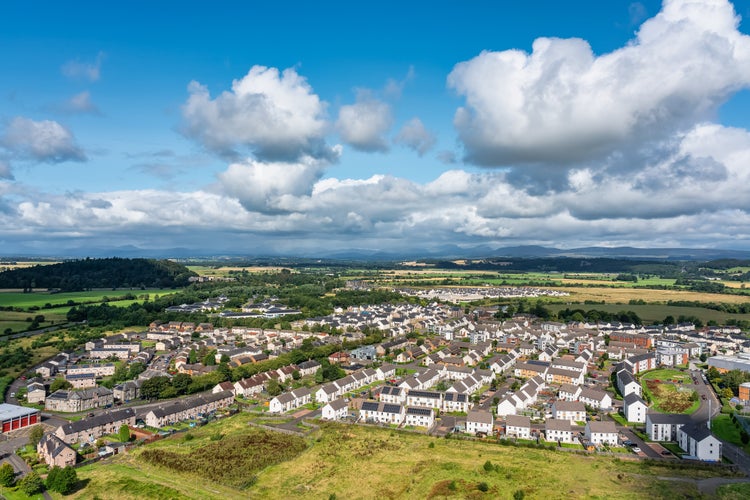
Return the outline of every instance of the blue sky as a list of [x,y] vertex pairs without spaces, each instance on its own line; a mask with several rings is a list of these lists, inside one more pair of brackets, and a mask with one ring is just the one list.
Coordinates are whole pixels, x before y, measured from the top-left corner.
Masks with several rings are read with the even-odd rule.
[[192,249],[198,254],[232,252],[308,255],[351,248],[416,252],[452,246],[541,244],[565,248],[588,245],[678,246],[750,249],[750,178],[750,39],[745,20],[750,16],[750,1],[674,0],[669,1],[491,2],[380,2],[371,5],[348,2],[225,2],[219,6],[188,2],[75,3],[9,2],[0,21],[0,242],[4,253],[86,254],[86,248]]

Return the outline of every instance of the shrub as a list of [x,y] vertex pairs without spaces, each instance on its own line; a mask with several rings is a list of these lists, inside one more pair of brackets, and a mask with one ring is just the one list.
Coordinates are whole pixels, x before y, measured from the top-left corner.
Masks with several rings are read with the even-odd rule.
[[0,485],[7,487],[12,487],[15,483],[15,473],[14,469],[10,463],[6,462],[0,466]]
[[487,483],[485,482],[480,482],[479,484],[478,482],[477,489],[480,491],[485,492],[489,491],[489,487]]
[[43,489],[44,485],[42,480],[36,472],[32,471],[22,478],[19,482],[19,486],[22,492],[28,496],[32,496],[40,493]]
[[514,500],[523,500],[525,497],[525,492],[522,490],[516,490],[513,495]]
[[489,460],[487,460],[484,464],[484,470],[487,472],[491,472],[494,468],[492,462]]

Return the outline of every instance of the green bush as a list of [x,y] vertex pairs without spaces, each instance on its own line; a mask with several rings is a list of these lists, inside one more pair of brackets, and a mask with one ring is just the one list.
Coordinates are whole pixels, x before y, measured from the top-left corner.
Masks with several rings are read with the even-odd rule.
[[44,485],[42,480],[36,472],[32,471],[22,478],[19,482],[19,487],[23,493],[24,493],[28,496],[33,496],[43,491]]

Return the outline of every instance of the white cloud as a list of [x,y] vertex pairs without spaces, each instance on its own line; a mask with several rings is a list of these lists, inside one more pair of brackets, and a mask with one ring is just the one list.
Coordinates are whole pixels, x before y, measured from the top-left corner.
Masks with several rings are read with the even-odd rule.
[[231,91],[226,91],[212,99],[207,88],[193,81],[188,88],[190,95],[182,109],[184,133],[213,151],[234,156],[240,155],[238,150],[249,150],[261,159],[293,161],[305,155],[320,158],[331,158],[336,156],[324,142],[327,125],[325,117],[326,104],[320,100],[306,80],[291,67],[280,73],[278,69],[254,65],[242,79],[233,81]]
[[66,101],[62,107],[62,111],[73,114],[75,113],[86,114],[100,115],[101,113],[98,107],[93,102],[89,91],[83,91],[73,96],[67,101]]
[[336,126],[343,141],[360,151],[369,152],[388,152],[388,145],[385,135],[391,128],[393,121],[390,105],[375,98],[368,91],[360,91],[354,104],[341,106]]
[[419,118],[415,117],[405,123],[393,141],[407,147],[418,153],[419,157],[423,155],[435,146],[436,140],[434,134],[427,130]]
[[321,177],[327,164],[309,157],[306,157],[295,163],[281,162],[264,162],[248,160],[242,163],[235,163],[230,165],[227,170],[218,176],[223,192],[239,200],[243,207],[249,211],[265,213],[286,212],[296,211],[295,206],[283,207],[282,198],[290,196],[295,197],[311,193],[314,185]]
[[708,117],[734,92],[750,84],[750,38],[737,30],[738,19],[727,1],[668,0],[659,14],[643,24],[635,39],[624,48],[597,57],[587,42],[579,39],[538,38],[534,43],[531,55],[515,50],[482,53],[471,60],[457,64],[448,78],[448,84],[466,98],[466,106],[457,110],[453,120],[470,162],[486,166],[544,163],[560,165],[607,156],[630,145],[666,139]]
[[750,210],[750,131],[705,124],[683,133],[671,156],[637,171],[603,176],[588,168],[573,168],[568,174],[569,189],[539,193],[514,187],[505,172],[447,171],[425,185],[393,176],[375,175],[366,179],[322,178],[325,164],[309,158],[293,163],[247,161],[230,165],[212,192],[123,191],[59,196],[15,190],[13,196],[21,199],[15,211],[0,210],[0,239],[31,243],[50,240],[91,242],[105,238],[111,245],[128,244],[173,247],[176,237],[200,251],[246,245],[275,252],[313,255],[356,247],[371,249],[425,251],[445,244],[506,246],[518,244],[539,244],[566,247],[597,245],[733,247],[750,244]]
[[73,79],[81,79],[95,82],[99,80],[101,75],[101,66],[105,58],[105,54],[100,51],[97,55],[93,62],[84,62],[79,59],[72,60],[67,62],[61,67],[61,71],[64,76]]
[[55,163],[70,161],[86,161],[86,156],[82,149],[78,146],[72,133],[62,125],[57,122],[49,120],[36,121],[23,117],[16,117],[9,123],[4,132],[0,137],[0,145],[7,149],[14,157],[26,160]]

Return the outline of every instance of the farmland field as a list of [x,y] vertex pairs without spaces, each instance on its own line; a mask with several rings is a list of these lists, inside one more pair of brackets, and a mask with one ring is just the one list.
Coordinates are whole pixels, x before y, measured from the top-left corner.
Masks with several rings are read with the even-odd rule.
[[[167,456],[187,456],[259,432],[248,427],[249,414],[240,414],[189,432],[195,437],[189,441],[178,435],[102,463],[79,468],[78,475],[88,485],[69,498],[276,498],[399,498],[431,498],[449,496],[460,498],[512,498],[515,492],[522,491],[527,498],[651,498],[698,497],[698,491],[692,479],[716,475],[714,470],[674,470],[665,465],[642,464],[633,460],[502,446],[489,442],[442,439],[384,429],[347,425],[325,424],[307,439],[306,449],[290,458],[257,470],[235,463],[225,463],[226,468],[241,468],[248,486],[238,489],[227,485],[225,480],[211,481],[199,470],[178,471],[168,467],[148,464],[146,450],[159,450]],[[273,442],[287,440],[290,436],[269,434],[265,438],[273,451]],[[668,481],[663,477],[683,477],[685,481]],[[253,455],[255,448],[249,447],[246,454]],[[271,451],[272,458],[281,456]]]
[[658,323],[664,320],[668,316],[672,316],[677,319],[680,315],[689,316],[694,316],[701,319],[705,324],[709,321],[715,321],[720,324],[724,324],[728,319],[745,320],[750,320],[750,314],[732,314],[705,308],[697,307],[688,307],[672,306],[656,304],[648,304],[644,305],[623,303],[595,304],[558,304],[552,303],[545,306],[550,310],[556,312],[567,308],[589,310],[594,309],[613,313],[630,310],[634,312],[646,323]]
[[91,303],[100,302],[105,297],[113,298],[120,297],[131,294],[137,297],[148,294],[151,299],[158,295],[159,296],[175,293],[180,290],[172,289],[119,289],[117,290],[100,290],[77,292],[62,292],[58,293],[40,292],[29,293],[15,292],[0,292],[0,306],[10,306],[14,307],[27,308],[35,306],[42,308],[47,304],[53,306],[61,306],[65,305],[70,301],[81,303]]

